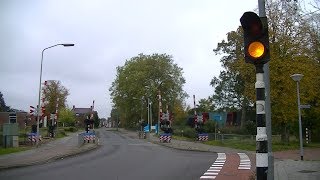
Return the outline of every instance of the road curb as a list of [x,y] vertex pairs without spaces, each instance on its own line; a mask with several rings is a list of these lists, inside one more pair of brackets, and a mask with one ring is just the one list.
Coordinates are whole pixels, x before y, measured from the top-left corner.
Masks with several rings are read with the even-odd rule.
[[[161,143],[157,141],[145,139],[146,140],[154,144],[160,145],[164,147],[170,148],[178,150],[190,151],[197,152],[206,152],[217,153],[222,151],[210,150],[211,149],[215,147],[213,146],[207,150],[197,149],[191,148],[193,147],[188,147],[186,148],[173,146],[169,145],[171,143]],[[242,152],[250,154],[255,153],[250,151],[237,149],[230,148],[228,148],[232,150],[230,150],[225,151],[228,153],[231,152]],[[129,136],[130,131],[120,129],[118,132],[119,133],[121,133],[125,136],[127,136],[131,138],[130,134]],[[224,148],[226,147],[219,146],[215,146],[220,148]],[[135,139],[139,139],[139,138],[135,136],[134,135]],[[190,142],[193,143],[197,143],[195,142]]]
[[218,152],[206,150],[195,149],[189,148],[181,148],[168,145],[164,143],[156,142],[151,141],[151,143],[160,145],[161,146],[162,146],[173,149],[186,151],[201,152],[209,152],[216,153]]
[[98,144],[95,144],[94,146],[84,149],[76,150],[76,151],[64,154],[62,154],[52,157],[38,161],[31,162],[27,163],[14,165],[8,166],[0,166],[0,171],[5,170],[18,168],[30,166],[42,164],[48,163],[65,158],[71,157],[74,156],[88,152],[92,151],[102,146]]

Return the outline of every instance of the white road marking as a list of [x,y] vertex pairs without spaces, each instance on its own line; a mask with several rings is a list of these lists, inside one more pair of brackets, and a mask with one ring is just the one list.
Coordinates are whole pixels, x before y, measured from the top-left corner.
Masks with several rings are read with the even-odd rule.
[[217,177],[215,176],[201,176],[200,179],[215,179]]
[[236,153],[239,155],[240,159],[240,163],[238,167],[239,170],[250,170],[251,168],[251,162],[249,157],[244,153]]
[[226,154],[224,153],[218,153],[218,156],[216,160],[211,166],[203,175],[203,176],[200,177],[201,180],[204,179],[215,179],[216,177],[217,176],[224,165],[226,160]]

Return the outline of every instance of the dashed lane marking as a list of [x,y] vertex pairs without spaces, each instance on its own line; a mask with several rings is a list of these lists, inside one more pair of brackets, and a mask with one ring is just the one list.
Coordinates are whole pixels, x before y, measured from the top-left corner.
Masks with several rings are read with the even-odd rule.
[[239,155],[240,159],[240,163],[238,169],[241,170],[250,170],[251,168],[251,162],[249,157],[244,153],[236,153]]
[[216,160],[212,165],[203,175],[203,176],[200,177],[201,180],[210,180],[215,179],[218,175],[220,171],[224,165],[226,160],[226,154],[224,153],[218,153],[218,156]]

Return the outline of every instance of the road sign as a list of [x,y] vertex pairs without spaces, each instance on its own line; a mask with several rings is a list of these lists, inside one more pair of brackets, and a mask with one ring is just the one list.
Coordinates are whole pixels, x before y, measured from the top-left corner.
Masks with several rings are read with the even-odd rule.
[[197,122],[203,122],[203,116],[202,115],[198,115],[197,118]]
[[303,109],[307,109],[311,107],[311,105],[300,105],[300,108]]

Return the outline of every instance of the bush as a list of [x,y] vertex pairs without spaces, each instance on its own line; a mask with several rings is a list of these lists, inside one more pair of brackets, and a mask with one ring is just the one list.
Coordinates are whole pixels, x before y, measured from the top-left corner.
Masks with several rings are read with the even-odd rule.
[[[192,138],[196,138],[196,132],[194,128],[186,127],[187,128],[183,129],[183,133],[182,133],[184,137]],[[179,133],[178,131],[177,133]]]
[[257,131],[256,124],[255,122],[251,121],[247,121],[245,124],[245,131],[246,133],[251,135],[255,135]]
[[215,122],[213,121],[209,121],[205,123],[204,128],[204,132],[209,133],[214,133],[215,131]]
[[75,127],[68,127],[70,128],[66,128],[65,131],[73,132],[77,132],[79,130]]
[[59,135],[66,136],[67,135],[65,131],[66,130],[58,130],[58,137]]

